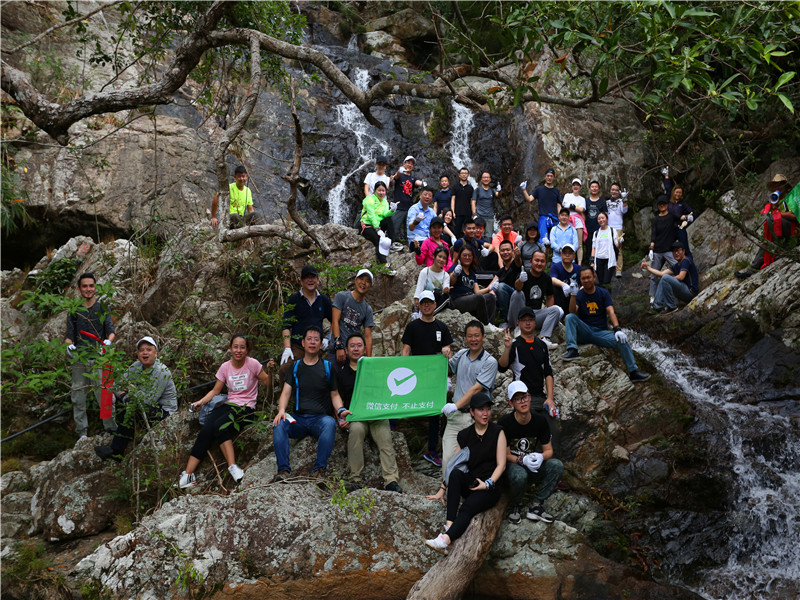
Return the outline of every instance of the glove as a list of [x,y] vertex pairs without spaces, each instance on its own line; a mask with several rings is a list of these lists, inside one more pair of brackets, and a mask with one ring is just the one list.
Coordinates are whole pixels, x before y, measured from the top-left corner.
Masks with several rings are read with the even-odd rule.
[[528,454],[523,457],[523,464],[531,473],[536,473],[541,466],[543,462],[543,455],[540,453],[534,452]]
[[288,363],[290,361],[294,360],[294,356],[291,348],[287,347],[283,351],[280,362],[281,365]]
[[688,223],[692,223],[694,219],[693,215],[691,214],[689,214],[686,219]]
[[652,262],[654,258],[654,251],[651,249],[648,254],[649,260]]
[[523,269],[520,274],[519,276],[519,280],[524,283],[528,280],[528,276],[527,272]]
[[499,287],[499,281],[494,281],[490,284],[489,289],[492,291],[497,291],[497,290]]
[[442,410],[442,414],[446,416],[446,417],[458,411],[458,409],[455,404],[456,403],[448,402],[443,406]]
[[67,353],[70,358],[73,358],[73,352],[76,351],[76,346],[73,344],[69,344],[67,348]]
[[323,351],[327,351],[329,346],[329,340],[326,336],[322,339],[321,346],[321,350]]
[[111,340],[107,339],[106,339],[101,343],[106,346],[110,346],[112,344]]
[[520,189],[525,190],[527,186],[527,181],[524,181],[519,185]]
[[454,275],[459,276],[463,271],[462,266],[459,264],[454,268],[453,273]]
[[576,296],[579,290],[579,286],[576,282],[572,282],[569,287],[569,292],[571,296]]
[[496,191],[499,192],[500,192],[502,188],[501,189],[501,185],[499,182],[496,187]]
[[617,330],[615,330],[615,338],[618,344],[626,344],[628,341],[627,335],[621,330],[620,331],[617,327]]
[[487,257],[488,256],[490,252],[489,249],[488,249],[484,247],[484,248],[481,249],[481,254],[483,257]]
[[542,241],[542,243],[546,246],[550,246],[550,240],[547,238],[543,238]]
[[472,218],[473,220],[478,218],[478,214],[476,213],[475,212],[472,216]]
[[404,174],[408,172],[408,170],[403,166],[401,166],[398,170],[399,172]]
[[398,203],[396,202],[391,202],[389,206],[390,206],[390,208],[393,212],[397,210],[398,206]]
[[422,212],[418,212],[414,219],[415,224],[416,223],[419,223],[424,220],[425,216]]
[[624,200],[626,200],[628,196],[628,194],[627,189],[623,189],[623,190],[621,193],[621,198]]
[[421,316],[421,312],[412,312],[411,315],[411,319],[414,320],[419,319]]
[[661,173],[664,177],[668,177],[669,175],[669,171],[668,167],[665,166],[665,167],[661,169]]

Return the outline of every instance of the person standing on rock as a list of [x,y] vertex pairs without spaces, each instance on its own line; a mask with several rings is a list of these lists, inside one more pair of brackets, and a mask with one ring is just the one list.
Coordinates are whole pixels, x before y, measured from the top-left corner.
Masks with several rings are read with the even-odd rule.
[[577,248],[578,262],[581,262],[583,254],[583,243],[587,237],[584,216],[586,205],[585,198],[581,195],[582,181],[578,178],[573,178],[571,185],[572,191],[563,195],[563,206],[570,209],[569,223],[575,228],[578,234],[578,244]]
[[[407,214],[413,203],[413,196],[414,188],[422,186],[423,182],[413,177],[412,173],[415,166],[415,158],[409,155],[404,160],[403,165],[390,179],[394,186],[394,202],[390,206],[395,211],[392,218],[394,229],[399,239],[404,241],[406,237],[407,225]],[[394,245],[393,248],[397,251],[402,250],[402,245]]]
[[[347,428],[347,422],[342,420],[351,412],[344,406],[339,393],[335,370],[330,362],[321,358],[322,331],[314,325],[306,329],[303,338],[304,357],[295,362],[284,384],[279,401],[279,410],[273,421],[273,442],[278,468],[274,481],[284,481],[290,476],[289,439],[302,439],[310,435],[318,440],[316,457],[311,476],[324,481],[326,477],[326,470],[335,439],[337,419],[343,428]],[[288,414],[290,399],[294,409]],[[331,416],[334,410],[337,418]]]
[[[283,316],[282,339],[284,348],[280,362],[281,366],[279,372],[281,381],[284,381],[286,372],[291,366],[292,361],[303,358],[304,352],[302,344],[302,335],[308,327],[314,325],[323,331],[323,322],[326,318],[331,323],[333,319],[332,304],[328,296],[319,292],[319,277],[317,269],[312,265],[304,265],[301,271],[301,289],[289,296]],[[327,347],[327,339],[323,345],[323,352]]]
[[681,242],[686,250],[686,254],[689,258],[693,258],[690,248],[686,228],[694,219],[692,207],[684,200],[684,188],[679,184],[675,185],[669,175],[669,171],[665,168],[662,172],[664,179],[663,185],[666,193],[669,197],[668,211],[676,218],[677,222],[676,236],[677,240]]
[[149,427],[177,412],[177,391],[170,371],[158,358],[158,346],[152,337],[146,336],[137,341],[137,360],[128,368],[121,382],[117,382],[117,387],[125,387],[125,392],[121,391],[115,394],[119,424],[110,446],[95,446],[95,452],[100,459],[120,461],[127,446],[133,438],[137,424],[144,423]]
[[480,182],[473,192],[473,218],[478,217],[482,217],[486,223],[486,229],[490,238],[494,235],[494,202],[500,189],[499,182],[494,190],[491,186],[492,179],[491,175],[487,170],[481,173]]
[[[116,336],[111,313],[107,306],[96,297],[96,280],[93,273],[83,273],[78,279],[77,286],[83,301],[79,309],[67,315],[65,341],[67,352],[73,361],[72,368],[71,400],[73,405],[73,412],[78,440],[87,437],[89,428],[86,405],[86,393],[88,389],[93,390],[99,406],[101,399],[101,383],[103,375],[101,349],[110,347]],[[112,433],[117,429],[113,416],[102,420],[105,431]]]
[[600,185],[598,181],[592,180],[589,186],[589,196],[586,200],[586,210],[585,214],[586,232],[587,236],[583,258],[591,261],[592,253],[592,245],[594,233],[600,228],[598,221],[598,215],[602,212],[608,214],[608,209],[606,201],[600,194]]
[[579,233],[569,222],[569,209],[561,208],[558,215],[559,221],[550,231],[549,235],[552,252],[552,265],[561,262],[561,249],[565,244],[569,244],[574,248],[578,248],[579,242]]
[[[446,324],[435,318],[434,314],[437,304],[433,292],[425,290],[419,294],[419,302],[420,314],[419,318],[411,320],[406,326],[401,339],[403,346],[401,356],[414,356],[443,354],[447,359],[451,358],[451,345],[453,341],[451,334]],[[440,420],[438,415],[428,417],[428,448],[422,457],[436,466],[441,466],[442,462],[438,452]]]
[[[544,417],[530,410],[533,400],[524,381],[516,380],[508,386],[508,398],[514,412],[505,414],[498,423],[503,430],[507,441],[506,471],[509,491],[511,509],[508,518],[511,523],[518,524],[521,520],[522,507],[521,500],[528,486],[537,483],[538,488],[531,503],[527,507],[526,518],[551,524],[554,518],[544,510],[543,503],[554,491],[563,473],[563,463],[554,456],[551,432]],[[550,376],[550,389],[552,392],[552,376]]]
[[236,463],[232,438],[240,428],[253,423],[258,391],[258,382],[271,388],[273,381],[272,375],[268,371],[275,367],[272,359],[264,366],[257,360],[249,356],[252,346],[251,341],[244,335],[236,334],[232,336],[230,345],[231,359],[222,364],[217,372],[215,385],[202,399],[191,404],[191,412],[197,412],[222,392],[223,387],[227,386],[228,393],[224,403],[220,403],[209,413],[193,447],[185,469],[179,479],[179,486],[184,489],[196,485],[195,471],[211,445],[212,441],[216,440],[227,463],[229,472],[237,484],[243,478],[244,472]]
[[[668,211],[668,201],[666,195],[661,195],[656,200],[658,214],[654,218],[651,224],[651,237],[648,256],[653,269],[659,272],[666,261],[671,269],[675,264],[672,255],[672,244],[676,239],[677,228],[679,221],[676,216]],[[653,307],[657,285],[656,276],[651,274],[649,287],[650,305]]]
[[604,212],[600,212],[597,217],[599,227],[593,234],[591,248],[591,262],[597,273],[598,281],[601,285],[605,285],[609,284],[616,266],[616,250],[620,248],[621,239],[619,239],[617,231],[610,227],[608,223],[608,215]]
[[338,292],[334,298],[332,305],[331,333],[333,345],[329,349],[329,361],[344,365],[346,358],[344,342],[354,333],[363,333],[366,347],[365,356],[372,356],[372,329],[374,325],[372,307],[366,302],[365,297],[373,285],[373,274],[367,269],[360,269],[355,277],[354,288],[352,292],[344,291]]
[[551,243],[548,236],[551,229],[556,224],[558,220],[557,216],[562,208],[560,191],[554,186],[555,176],[555,170],[549,167],[545,172],[544,180],[544,184],[535,188],[532,195],[527,192],[527,182],[523,182],[520,186],[522,190],[525,200],[530,203],[536,198],[538,205],[538,225],[539,231],[542,236],[541,242],[548,246]]
[[372,195],[375,189],[375,184],[379,181],[383,182],[386,188],[390,185],[391,179],[386,173],[388,161],[386,157],[382,155],[377,157],[376,162],[376,171],[368,173],[365,177],[364,182],[364,196],[366,197]]
[[[591,267],[585,267],[580,272],[581,290],[574,286],[570,289],[570,313],[565,318],[567,352],[561,358],[568,361],[579,357],[578,343],[589,343],[602,347],[617,349],[620,353],[627,368],[630,381],[636,384],[649,379],[650,375],[639,371],[625,332],[622,331],[615,313],[610,293],[606,289],[595,286],[595,270]],[[609,319],[613,327],[613,331],[608,330]]]
[[473,203],[472,201],[474,190],[473,186],[469,183],[469,169],[463,166],[459,171],[459,179],[453,188],[451,199],[451,209],[454,214],[454,235],[458,238],[466,235],[465,226],[467,220],[472,218],[474,211]]
[[699,291],[699,277],[698,272],[692,260],[686,254],[685,249],[680,241],[676,240],[672,246],[673,256],[676,266],[659,271],[647,265],[646,258],[642,261],[641,268],[660,278],[656,291],[653,309],[664,314],[669,314],[678,310],[676,298],[685,302],[690,302]]
[[[363,488],[361,476],[364,469],[364,442],[369,432],[378,450],[385,490],[402,493],[402,489],[399,483],[399,475],[389,419],[365,421],[351,421],[348,426],[347,447],[348,465],[350,473],[347,489],[351,491]],[[347,362],[336,368],[338,389],[344,407],[349,410],[355,384],[358,361],[364,355],[365,345],[363,336],[359,333],[354,333],[347,339],[346,346]]]
[[[560,428],[558,422],[558,411],[554,399],[554,383],[553,372],[550,360],[549,350],[544,342],[535,336],[536,319],[532,310],[526,307],[522,311],[519,318],[520,335],[513,339],[511,332],[507,330],[504,337],[505,351],[498,360],[499,371],[504,372],[511,368],[514,381],[521,381],[527,386],[526,391],[530,391],[529,406],[535,413],[545,419],[554,438],[560,438]],[[555,445],[560,448],[560,439],[555,439]]]
[[432,190],[423,185],[418,202],[410,207],[408,211],[406,220],[407,230],[407,236],[409,243],[409,249],[418,256],[421,254],[421,245],[428,237],[432,220],[437,216],[431,205],[433,198]]
[[465,347],[458,351],[449,361],[449,373],[455,377],[455,386],[452,400],[444,405],[442,412],[447,419],[442,441],[442,463],[443,473],[447,473],[447,464],[456,452],[459,444],[457,438],[459,432],[473,423],[472,417],[467,412],[471,398],[480,392],[489,392],[493,389],[498,369],[497,360],[484,349],[485,333],[483,324],[477,320],[472,320],[465,326]]
[[387,190],[383,181],[376,181],[374,193],[365,197],[362,202],[362,210],[360,218],[360,235],[372,242],[376,250],[376,260],[378,264],[385,264],[387,260],[388,250],[381,248],[382,243],[390,246],[392,240],[395,236],[392,218],[393,213],[386,198]]
[[433,196],[433,208],[437,215],[440,215],[444,210],[449,209],[451,205],[452,191],[450,188],[450,181],[448,176],[442,175],[440,178],[440,190]]
[[482,391],[471,396],[469,401],[470,423],[458,433],[454,454],[468,448],[469,453],[461,465],[465,470],[455,467],[445,471],[445,477],[437,494],[426,498],[443,502],[447,491],[445,531],[435,538],[426,540],[427,545],[440,552],[446,552],[449,545],[463,534],[475,516],[495,506],[500,499],[501,491],[498,484],[506,468],[507,444],[505,434],[500,426],[490,422],[491,416],[492,398],[490,394]]
[[[248,174],[244,166],[239,165],[235,168],[234,175],[234,182],[229,185],[230,205],[229,209],[230,217],[230,228],[237,228],[243,225],[252,225],[255,219],[255,215],[251,190],[247,186]],[[212,210],[211,227],[216,228],[219,223],[218,215],[219,201],[219,192],[217,192],[213,198],[212,203]]]
[[[627,189],[620,191],[620,184],[614,181],[610,188],[610,197],[606,202],[608,209],[608,225],[617,233],[617,237],[621,244],[624,238],[623,223],[623,215],[627,213],[628,209],[628,194]],[[621,247],[615,248],[616,260],[616,278],[622,277],[623,263],[623,253]]]
[[531,260],[530,274],[523,270],[515,283],[516,293],[512,294],[509,305],[508,320],[509,329],[513,331],[517,324],[518,317],[523,313],[524,307],[530,308],[535,317],[536,325],[540,327],[540,337],[550,350],[557,348],[557,344],[551,341],[552,333],[563,315],[563,310],[554,304],[552,279],[549,274],[545,272],[546,256],[543,252],[535,252]]

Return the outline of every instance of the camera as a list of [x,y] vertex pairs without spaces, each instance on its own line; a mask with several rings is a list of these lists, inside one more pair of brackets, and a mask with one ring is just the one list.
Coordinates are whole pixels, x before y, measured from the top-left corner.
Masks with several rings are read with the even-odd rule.
[[777,191],[776,192],[772,192],[769,197],[769,200],[771,204],[777,204],[780,200],[780,193],[781,192]]

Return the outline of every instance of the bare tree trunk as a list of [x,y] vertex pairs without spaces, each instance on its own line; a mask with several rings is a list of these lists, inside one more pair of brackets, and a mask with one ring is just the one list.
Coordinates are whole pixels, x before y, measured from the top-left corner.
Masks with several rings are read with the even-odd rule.
[[476,573],[483,564],[492,546],[502,520],[509,498],[504,494],[496,506],[476,516],[463,536],[451,544],[449,554],[425,574],[410,590],[406,600],[457,600],[462,597],[472,582]]

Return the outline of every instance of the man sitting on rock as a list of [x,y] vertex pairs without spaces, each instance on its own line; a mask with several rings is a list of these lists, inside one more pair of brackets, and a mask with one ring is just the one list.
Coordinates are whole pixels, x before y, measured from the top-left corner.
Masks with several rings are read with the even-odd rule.
[[561,262],[552,262],[550,271],[551,279],[554,289],[554,302],[557,306],[561,307],[565,314],[569,313],[570,289],[573,286],[579,288],[579,278],[580,266],[576,261],[576,251],[571,244],[565,244],[561,250]]
[[463,237],[458,239],[453,245],[452,252],[452,259],[453,263],[457,263],[461,250],[468,245],[472,247],[475,253],[475,257],[487,257],[490,252],[489,250],[490,244],[482,240],[478,235],[478,227],[472,217],[465,220],[463,228]]
[[698,272],[691,258],[686,255],[686,251],[682,243],[676,240],[672,245],[672,253],[677,265],[660,271],[648,265],[646,259],[642,259],[641,268],[660,278],[656,291],[653,309],[663,314],[669,314],[678,310],[676,298],[687,303],[699,292],[699,279]]
[[510,300],[508,319],[509,329],[514,329],[516,325],[518,316],[524,305],[532,309],[536,317],[536,324],[541,328],[540,336],[551,351],[558,345],[550,340],[551,336],[563,313],[561,308],[554,305],[553,294],[553,284],[550,276],[544,272],[546,257],[544,252],[534,252],[532,259],[530,275],[523,270],[515,283],[515,288],[519,293],[514,293]]
[[137,342],[137,360],[128,369],[119,384],[127,390],[116,394],[117,418],[117,428],[110,446],[95,446],[95,452],[100,459],[120,461],[127,446],[133,438],[136,425],[142,423],[151,426],[177,411],[177,391],[170,371],[158,358],[158,346],[152,337],[146,335]]
[[433,195],[432,190],[425,185],[420,193],[419,200],[416,204],[412,205],[408,211],[406,220],[407,228],[406,232],[410,250],[419,255],[421,251],[421,244],[428,238],[432,219],[436,217],[436,214],[431,206]]
[[543,509],[543,502],[554,492],[563,472],[563,463],[558,459],[553,457],[553,449],[550,430],[544,417],[531,412],[531,396],[525,383],[521,381],[513,381],[508,388],[509,401],[514,410],[500,418],[498,422],[505,433],[508,445],[506,469],[511,509],[508,520],[515,524],[520,523],[522,510],[521,501],[527,487],[532,483],[539,484],[532,503],[527,506],[526,518],[550,523],[555,519]]
[[[621,329],[615,313],[610,293],[606,289],[595,286],[595,272],[592,266],[583,268],[580,272],[580,282],[583,287],[579,290],[573,287],[571,291],[570,312],[565,318],[567,352],[561,357],[565,360],[573,360],[579,357],[578,343],[590,343],[602,347],[618,349],[626,365],[631,382],[638,383],[649,379],[650,375],[639,371],[625,333]],[[613,332],[608,330],[608,319],[613,324]]]
[[520,247],[508,240],[504,240],[499,243],[499,256],[504,266],[495,272],[495,278],[491,283],[489,287],[494,290],[497,296],[497,303],[501,320],[506,322],[509,309],[510,298],[515,291],[515,284],[519,277],[522,271],[522,260]]
[[[302,342],[305,356],[300,360],[296,361],[287,375],[279,400],[279,410],[273,422],[273,439],[278,471],[274,481],[282,481],[288,478],[291,472],[289,460],[289,439],[301,439],[310,435],[318,440],[316,459],[312,471],[312,478],[325,479],[328,460],[332,451],[336,432],[336,421],[331,415],[333,408],[339,420],[352,413],[344,406],[338,391],[337,378],[331,363],[321,358],[322,331],[316,325],[306,328]],[[286,414],[291,400],[295,409],[290,414]]]
[[[364,441],[368,432],[378,448],[385,490],[402,493],[402,489],[398,483],[399,477],[389,420],[358,421],[350,422],[347,446],[348,465],[350,473],[349,481],[347,486],[350,491],[360,489],[364,486],[361,478],[364,468]],[[364,355],[365,345],[363,336],[359,333],[350,334],[345,346],[347,360],[344,365],[337,366],[337,378],[338,388],[344,407],[349,410],[355,384],[358,361]]]

